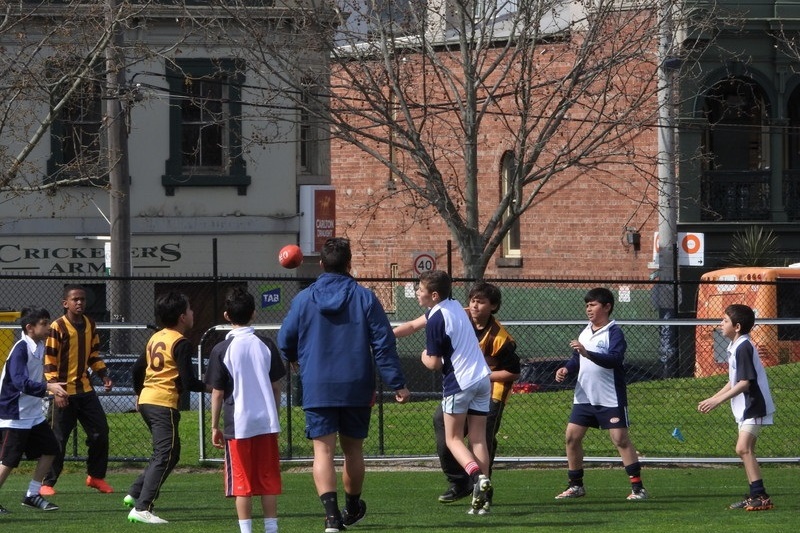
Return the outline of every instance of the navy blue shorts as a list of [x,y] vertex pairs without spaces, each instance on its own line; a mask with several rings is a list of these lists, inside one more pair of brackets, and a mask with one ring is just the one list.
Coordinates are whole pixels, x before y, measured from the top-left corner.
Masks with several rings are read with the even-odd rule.
[[629,422],[627,412],[627,407],[612,407],[596,406],[589,404],[573,404],[569,422],[580,426],[604,429],[619,428],[625,428],[629,427]]
[[371,407],[333,407],[329,408],[305,408],[306,427],[305,432],[307,439],[312,439],[335,433],[356,439],[365,439],[368,434],[371,412]]

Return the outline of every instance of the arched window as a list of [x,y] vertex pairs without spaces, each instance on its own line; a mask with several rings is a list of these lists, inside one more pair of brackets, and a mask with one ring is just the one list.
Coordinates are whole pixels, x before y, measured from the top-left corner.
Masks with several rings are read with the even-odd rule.
[[[515,207],[520,200],[519,195],[519,188],[515,177],[516,169],[516,159],[513,152],[506,152],[503,156],[501,163],[501,170],[502,192],[503,196],[508,195],[511,191],[515,191],[512,202]],[[508,258],[516,258],[521,257],[521,239],[520,222],[518,218],[513,223],[503,242],[503,257]]]
[[704,159],[704,172],[702,184],[703,219],[720,221],[763,220],[769,218],[769,188],[770,172],[769,111],[763,92],[759,86],[751,80],[736,78],[729,78],[718,83],[706,93],[704,111],[708,122],[703,143]]

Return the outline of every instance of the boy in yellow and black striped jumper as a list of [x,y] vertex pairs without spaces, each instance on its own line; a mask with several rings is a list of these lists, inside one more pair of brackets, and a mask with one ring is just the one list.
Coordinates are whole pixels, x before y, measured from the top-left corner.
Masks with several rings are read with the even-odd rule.
[[112,391],[113,383],[107,373],[107,369],[99,353],[99,339],[95,322],[85,314],[86,304],[86,291],[81,285],[66,285],[63,294],[64,315],[52,322],[45,349],[44,366],[45,380],[50,383],[64,383],[68,397],[55,397],[52,427],[61,448],[44,480],[39,494],[50,497],[56,493],[54,486],[63,468],[64,454],[69,437],[79,421],[86,434],[87,450],[87,474],[86,485],[103,493],[112,493],[113,489],[105,480],[108,463],[109,441],[109,429],[105,413],[89,378],[89,369],[101,379],[106,391]]
[[146,468],[133,483],[123,501],[128,506],[132,507],[127,519],[132,522],[159,524],[168,522],[153,513],[153,503],[158,496],[161,487],[180,458],[180,443],[179,430],[180,413],[178,409],[179,396],[183,391],[206,392],[206,385],[195,376],[191,361],[194,350],[188,339],[184,335],[193,325],[193,312],[186,296],[176,292],[170,292],[157,298],[155,305],[156,318],[163,328],[153,335],[147,344],[145,354],[138,359],[133,368],[134,388],[138,396],[138,409],[152,435],[153,452]]

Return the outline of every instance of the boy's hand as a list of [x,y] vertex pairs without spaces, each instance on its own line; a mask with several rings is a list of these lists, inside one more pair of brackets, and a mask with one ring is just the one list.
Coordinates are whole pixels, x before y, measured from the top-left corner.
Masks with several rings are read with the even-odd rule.
[[698,411],[702,413],[707,413],[711,411],[716,408],[719,404],[719,402],[713,398],[709,398],[702,401],[698,404]]
[[68,395],[66,391],[63,387],[67,385],[64,383],[48,382],[46,388],[47,392],[51,393],[54,397],[59,398],[66,398]]
[[395,391],[395,398],[398,403],[405,403],[409,401],[411,397],[411,393],[408,389],[404,387]]
[[104,390],[107,392],[111,391],[113,387],[113,382],[108,376],[104,376],[103,379]]
[[557,370],[555,374],[555,380],[558,384],[559,383],[563,382],[566,378],[568,373],[568,371],[566,367],[562,367],[558,369]]
[[586,357],[587,353],[587,352],[585,348],[579,341],[575,339],[569,342],[570,348],[571,348],[576,351],[582,356]]
[[213,446],[220,449],[224,448],[224,437],[222,431],[218,428],[212,428],[212,442]]

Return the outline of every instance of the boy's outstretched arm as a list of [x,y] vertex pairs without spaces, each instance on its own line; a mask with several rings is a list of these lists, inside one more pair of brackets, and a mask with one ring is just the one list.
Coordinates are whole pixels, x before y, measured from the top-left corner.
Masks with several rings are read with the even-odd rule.
[[412,320],[395,327],[393,330],[394,335],[398,338],[408,336],[422,329],[426,326],[427,320],[426,316],[424,314]]
[[719,406],[722,403],[739,394],[748,390],[750,385],[749,380],[741,380],[732,387],[729,382],[713,396],[702,401],[698,405],[698,410],[702,413],[707,413]]

